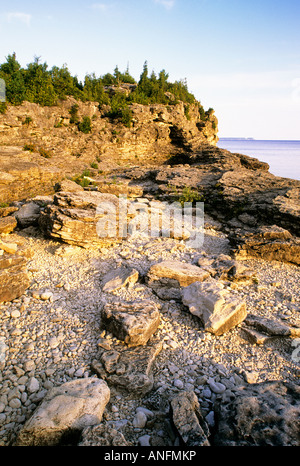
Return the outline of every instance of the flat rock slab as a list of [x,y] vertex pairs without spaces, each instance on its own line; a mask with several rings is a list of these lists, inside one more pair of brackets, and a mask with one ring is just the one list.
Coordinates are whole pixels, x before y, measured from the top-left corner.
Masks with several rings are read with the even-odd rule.
[[183,289],[182,298],[183,304],[189,307],[190,312],[201,320],[205,330],[210,332],[216,335],[220,335],[234,327],[243,321],[247,315],[246,306],[245,302],[232,295],[230,291],[224,289],[223,284],[214,280],[202,283],[196,282]]
[[210,277],[210,272],[198,266],[178,261],[167,260],[152,266],[147,275],[147,282],[149,287],[163,300],[169,300],[173,299],[179,301],[181,301],[182,296],[181,287],[186,286],[196,281],[202,281]]
[[209,272],[206,271],[197,266],[191,264],[178,261],[163,261],[163,262],[156,264],[151,267],[149,271],[148,276],[150,280],[157,280],[161,278],[166,278],[173,279],[178,281],[180,286],[187,286],[197,281],[201,282],[210,276]]
[[133,348],[125,348],[119,345],[112,350],[101,349],[97,358],[90,363],[92,368],[102,379],[106,380],[109,386],[114,386],[119,390],[134,398],[142,397],[153,388],[153,382],[152,367],[156,357],[162,349],[163,341],[153,337],[146,345]]
[[111,271],[105,275],[102,281],[102,290],[105,292],[112,292],[117,290],[128,285],[132,285],[138,281],[139,275],[137,270],[126,267],[122,267],[118,269]]
[[62,444],[74,435],[78,435],[84,428],[92,425],[96,425],[101,422],[104,409],[110,398],[110,391],[105,381],[94,377],[74,380],[63,384],[59,387],[52,388],[47,394],[41,404],[26,423],[19,433],[16,444],[18,446],[53,446]]
[[10,206],[6,207],[0,207],[0,218],[9,216],[13,213],[17,211],[18,211],[18,207]]
[[160,313],[155,303],[148,301],[142,301],[138,302],[126,303],[121,302],[113,303],[107,303],[103,308],[101,312],[101,325],[115,335],[118,339],[123,341],[129,346],[133,346],[144,345],[154,333],[157,329],[160,323]]
[[198,398],[194,392],[182,392],[171,400],[171,405],[172,419],[175,427],[181,439],[185,446],[211,446],[208,438],[210,434],[208,426],[201,413]]
[[300,432],[300,389],[299,385],[287,382],[276,381],[248,385],[240,388],[235,393],[236,397],[233,399],[225,393],[215,404],[215,419],[216,423],[213,444],[216,446],[299,446]]

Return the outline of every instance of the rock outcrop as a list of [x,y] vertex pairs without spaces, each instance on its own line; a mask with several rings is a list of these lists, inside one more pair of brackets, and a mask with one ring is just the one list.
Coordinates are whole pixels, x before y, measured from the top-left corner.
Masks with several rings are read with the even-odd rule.
[[274,226],[261,227],[254,233],[234,234],[229,237],[233,246],[233,252],[236,258],[240,260],[255,258],[261,258],[265,260],[274,260],[293,263],[299,265],[300,265],[300,239],[292,236],[290,232],[280,227],[273,225]]

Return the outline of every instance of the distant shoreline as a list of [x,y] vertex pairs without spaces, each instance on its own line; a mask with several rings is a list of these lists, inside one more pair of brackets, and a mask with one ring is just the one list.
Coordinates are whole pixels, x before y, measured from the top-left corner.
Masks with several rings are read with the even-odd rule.
[[300,139],[260,139],[250,138],[245,138],[239,137],[241,138],[235,137],[221,137],[220,136],[219,141],[258,141],[256,142],[262,141],[266,141],[273,142],[271,141],[278,142],[300,142]]

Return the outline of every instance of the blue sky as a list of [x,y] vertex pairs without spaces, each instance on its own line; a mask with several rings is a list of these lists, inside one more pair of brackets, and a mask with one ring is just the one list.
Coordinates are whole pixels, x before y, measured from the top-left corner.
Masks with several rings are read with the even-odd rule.
[[96,72],[97,77],[113,70],[117,64],[123,72],[129,63],[130,73],[138,80],[145,59],[151,72],[166,69],[172,81],[187,78],[188,88],[206,108],[213,107],[219,120],[219,137],[253,137],[257,139],[300,139],[300,4],[299,0],[170,0],[55,0],[51,2],[33,0],[2,2],[0,13],[0,62],[4,62],[7,55],[15,51],[22,66],[26,66],[37,55],[50,66],[66,64],[72,73],[83,79],[86,73]]

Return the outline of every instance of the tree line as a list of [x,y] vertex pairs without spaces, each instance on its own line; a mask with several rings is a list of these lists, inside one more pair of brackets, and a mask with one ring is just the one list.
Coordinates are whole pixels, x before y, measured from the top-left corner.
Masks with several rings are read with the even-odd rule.
[[136,84],[135,90],[128,95],[120,95],[118,99],[127,103],[135,102],[144,104],[155,103],[166,104],[170,102],[165,93],[170,91],[176,101],[180,100],[189,103],[195,102],[195,98],[188,90],[186,81],[182,80],[172,83],[168,81],[169,76],[164,69],[157,75],[153,72],[149,75],[147,62],[145,62],[138,82],[130,75],[128,67],[125,72],[120,72],[117,65],[113,73],[107,73],[99,78],[94,74],[87,74],[81,83],[76,76],[72,76],[66,64],[61,67],[54,66],[49,70],[46,62],[42,63],[40,57],[35,57],[32,63],[28,64],[26,68],[22,68],[17,59],[15,53],[6,56],[6,62],[0,65],[0,78],[5,79],[6,89],[6,99],[10,104],[19,105],[24,101],[34,102],[43,106],[52,106],[57,104],[59,100],[64,100],[68,96],[72,96],[78,100],[87,101],[93,101],[114,106],[115,102],[111,102],[112,98],[106,90],[107,86],[113,85],[118,86],[125,83]]

